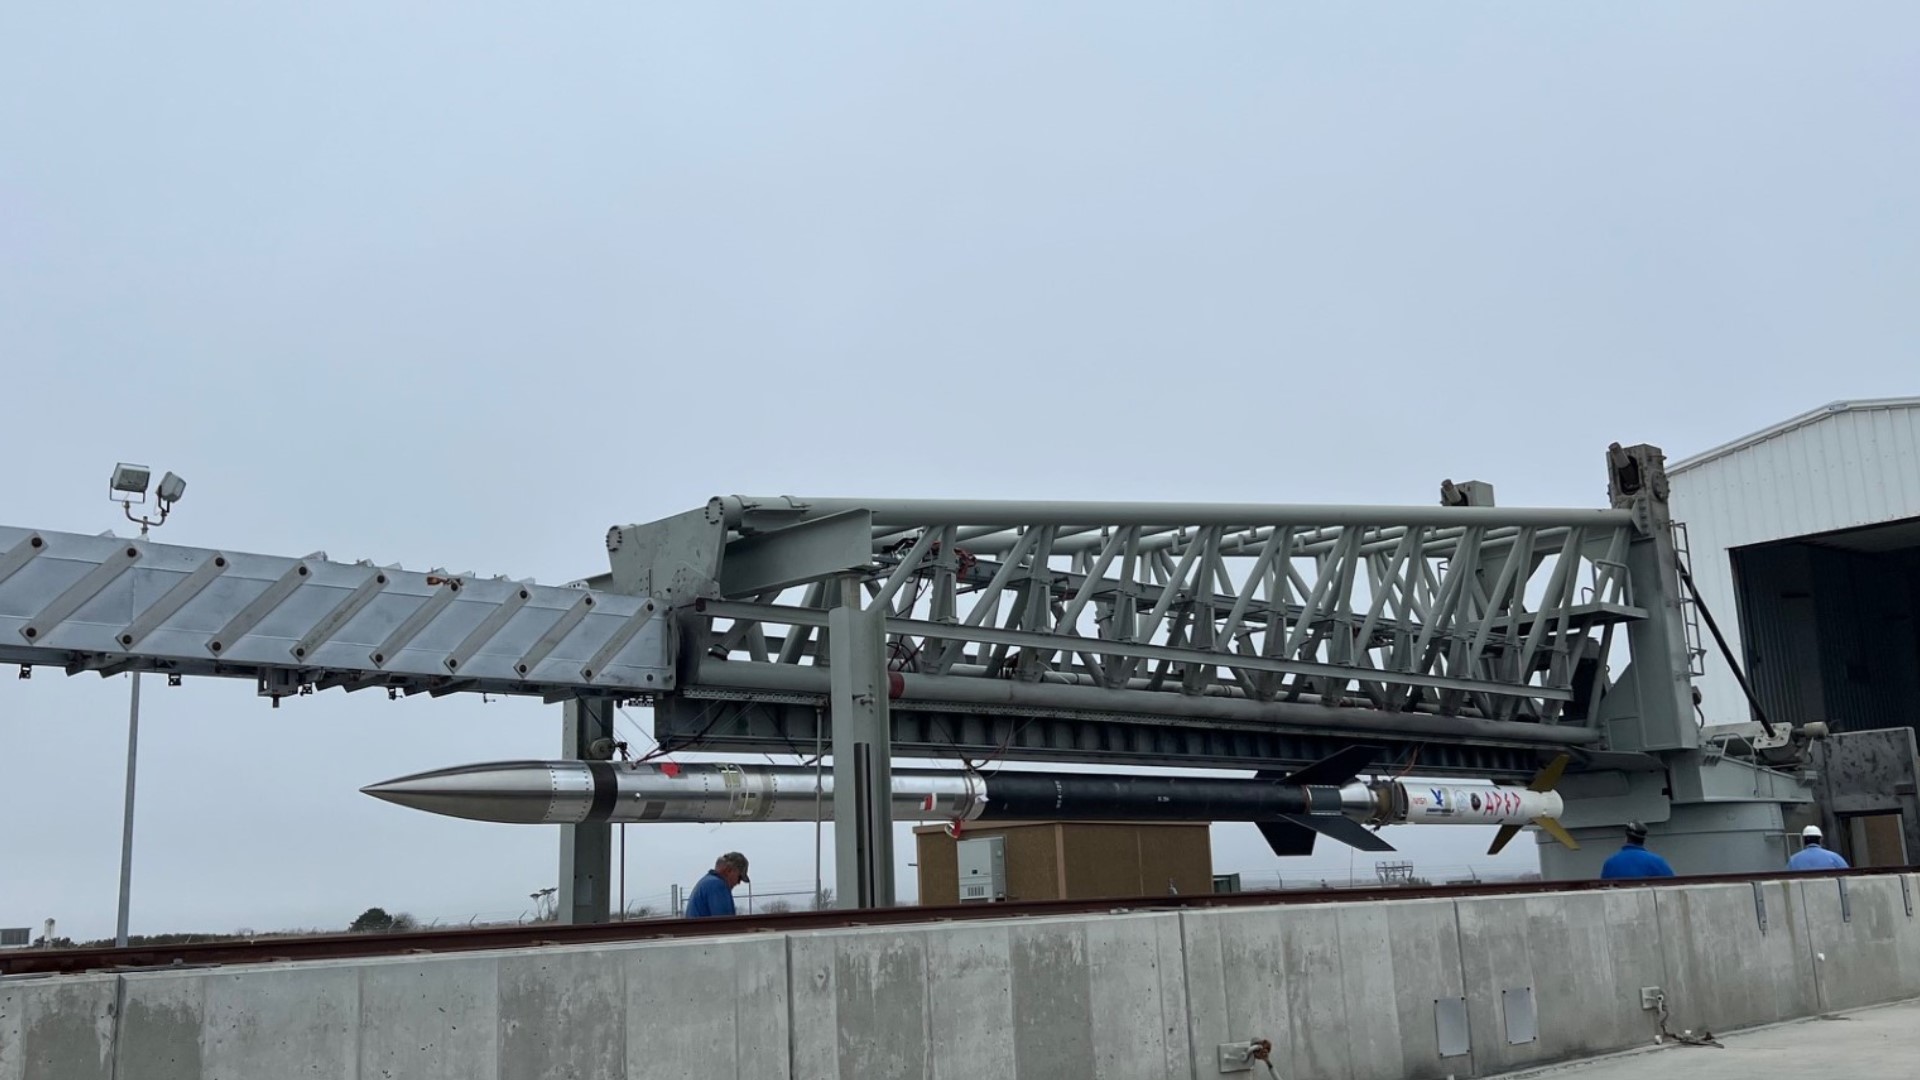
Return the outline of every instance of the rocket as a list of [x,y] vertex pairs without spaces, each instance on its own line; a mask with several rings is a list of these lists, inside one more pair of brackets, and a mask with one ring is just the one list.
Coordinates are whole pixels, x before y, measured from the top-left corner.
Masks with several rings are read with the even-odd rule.
[[[1493,825],[1501,828],[1488,854],[1498,853],[1525,825],[1534,825],[1571,849],[1579,846],[1558,823],[1564,801],[1553,789],[1569,759],[1561,754],[1528,784],[1363,782],[1357,778],[1380,752],[1373,746],[1353,746],[1293,772],[1263,771],[1251,779],[1014,771],[893,768],[891,810],[894,821],[944,821],[957,828],[976,821],[1243,821],[1255,823],[1277,856],[1308,855],[1321,835],[1366,851],[1395,851],[1376,831],[1384,825]],[[367,785],[362,792],[401,806],[470,820],[519,824],[831,821],[834,782],[831,770],[759,764],[583,761],[506,761],[434,770]]]

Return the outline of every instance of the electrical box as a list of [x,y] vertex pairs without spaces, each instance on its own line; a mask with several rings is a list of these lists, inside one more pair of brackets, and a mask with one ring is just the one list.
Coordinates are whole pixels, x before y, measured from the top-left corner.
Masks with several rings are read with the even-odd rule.
[[958,867],[958,895],[961,903],[1000,902],[1006,901],[1005,836],[995,835],[986,837],[962,840],[956,844]]

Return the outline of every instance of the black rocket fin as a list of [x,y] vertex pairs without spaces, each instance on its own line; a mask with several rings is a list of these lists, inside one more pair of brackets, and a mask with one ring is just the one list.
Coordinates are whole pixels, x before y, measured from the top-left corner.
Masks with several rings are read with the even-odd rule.
[[1352,819],[1334,815],[1282,815],[1278,821],[1258,823],[1258,827],[1277,856],[1311,855],[1316,835],[1323,835],[1363,851],[1388,852],[1397,850],[1378,835]]
[[1498,854],[1521,830],[1522,826],[1509,824],[1500,826],[1495,839],[1487,852],[1489,856]]
[[1256,773],[1256,779],[1277,779],[1297,785],[1338,786],[1352,780],[1378,757],[1381,748],[1375,746],[1356,744],[1289,774],[1271,770]]
[[1343,816],[1327,815],[1299,816],[1285,815],[1286,819],[1360,850],[1376,852],[1391,852],[1396,850],[1392,845],[1357,821]]
[[1257,822],[1257,826],[1275,855],[1283,857],[1311,855],[1318,835],[1312,830],[1289,820]]

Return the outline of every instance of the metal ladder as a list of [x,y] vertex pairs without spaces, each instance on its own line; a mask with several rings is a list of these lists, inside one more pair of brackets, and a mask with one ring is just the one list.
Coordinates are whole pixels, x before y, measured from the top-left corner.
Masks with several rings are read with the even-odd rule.
[[[1702,638],[1698,604],[1692,597],[1683,590],[1681,598],[1681,609],[1691,675],[1697,678],[1706,675],[1704,660],[1706,653]],[[1671,533],[1677,558],[1688,574],[1693,575],[1687,527],[1684,522],[1674,520],[1671,524]]]

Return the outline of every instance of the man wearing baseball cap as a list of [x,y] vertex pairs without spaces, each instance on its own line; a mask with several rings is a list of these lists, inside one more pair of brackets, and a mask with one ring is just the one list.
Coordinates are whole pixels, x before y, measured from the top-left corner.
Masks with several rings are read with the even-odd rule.
[[728,852],[718,858],[713,869],[707,872],[692,889],[685,912],[688,918],[731,916],[736,914],[731,891],[742,882],[750,883],[748,872],[748,860],[740,852]]

